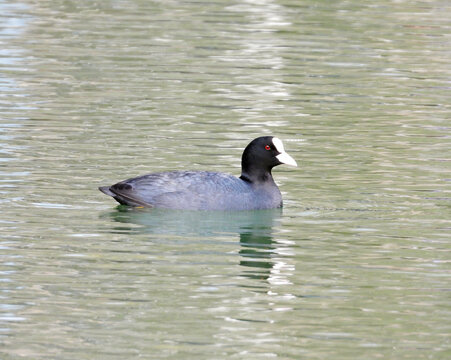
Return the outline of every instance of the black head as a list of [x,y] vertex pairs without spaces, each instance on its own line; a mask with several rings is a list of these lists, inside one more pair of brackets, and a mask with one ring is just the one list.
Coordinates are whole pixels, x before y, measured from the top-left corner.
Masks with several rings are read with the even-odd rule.
[[245,149],[242,156],[242,172],[241,179],[253,182],[272,180],[271,171],[273,167],[281,164],[285,164],[293,166],[297,166],[296,161],[289,155],[285,151],[282,141],[276,137],[267,136],[254,139]]

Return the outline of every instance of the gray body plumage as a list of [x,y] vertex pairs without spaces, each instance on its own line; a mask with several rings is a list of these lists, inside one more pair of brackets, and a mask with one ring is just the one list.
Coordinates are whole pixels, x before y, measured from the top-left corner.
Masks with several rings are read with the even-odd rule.
[[162,208],[191,210],[240,210],[276,208],[282,206],[282,199],[280,191],[273,180],[255,184],[225,173],[202,171],[173,171],[167,172],[154,173],[126,180],[113,185],[100,188],[102,192],[113,197],[119,202],[126,205]]

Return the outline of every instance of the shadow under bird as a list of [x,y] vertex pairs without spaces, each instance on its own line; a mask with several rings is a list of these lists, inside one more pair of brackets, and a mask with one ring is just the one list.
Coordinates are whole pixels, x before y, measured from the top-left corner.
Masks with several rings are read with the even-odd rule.
[[272,168],[281,164],[297,166],[296,161],[285,152],[282,141],[276,137],[266,136],[257,138],[250,142],[244,150],[241,162],[242,172],[239,178],[225,173],[205,171],[174,171],[153,173],[125,180],[110,186],[99,187],[100,191],[114,198],[120,204],[137,207],[159,208],[189,210],[248,210],[277,208],[282,206],[282,197],[279,189],[273,179],[271,172]]

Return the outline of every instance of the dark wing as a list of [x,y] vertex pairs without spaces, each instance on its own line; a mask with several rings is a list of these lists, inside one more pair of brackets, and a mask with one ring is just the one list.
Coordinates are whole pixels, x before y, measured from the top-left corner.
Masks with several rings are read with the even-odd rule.
[[248,190],[244,182],[231,175],[216,172],[196,171],[175,171],[171,172],[154,173],[126,180],[111,186],[99,189],[106,194],[114,197],[119,203],[133,206],[156,207],[195,209],[207,209],[216,208],[218,199],[235,195],[240,195],[244,191]]
[[121,204],[126,205],[134,206],[153,207],[151,204],[145,202],[140,199],[135,197],[134,193],[130,193],[126,190],[120,188],[119,183],[114,185],[110,186],[99,187],[99,190],[107,195],[111,196],[117,201]]

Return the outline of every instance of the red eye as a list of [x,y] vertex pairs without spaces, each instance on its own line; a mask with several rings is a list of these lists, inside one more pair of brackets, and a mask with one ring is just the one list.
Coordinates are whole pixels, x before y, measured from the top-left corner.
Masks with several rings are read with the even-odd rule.
[[265,148],[266,150],[270,150],[271,149],[270,145],[266,145]]

